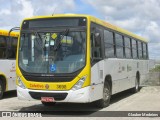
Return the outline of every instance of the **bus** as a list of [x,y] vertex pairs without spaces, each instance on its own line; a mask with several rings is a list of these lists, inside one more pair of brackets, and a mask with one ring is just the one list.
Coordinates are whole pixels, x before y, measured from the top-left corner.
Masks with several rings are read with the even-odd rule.
[[42,104],[48,106],[53,105],[57,102],[86,103],[94,102],[97,106],[102,108],[108,106],[112,95],[125,90],[130,89],[135,92],[139,92],[139,87],[141,83],[145,78],[148,72],[148,53],[147,40],[128,31],[94,17],[89,15],[73,14],[59,14],[51,16],[40,16],[24,19],[21,26],[18,49],[16,69],[17,77],[17,94],[19,99],[24,100],[38,100],[42,102]]
[[3,95],[3,93],[7,91],[16,90],[16,64],[15,66],[16,61],[15,58],[16,60],[16,55],[17,45],[19,33],[17,32],[11,32],[9,36],[9,31],[5,30],[0,30],[0,99],[2,99]]

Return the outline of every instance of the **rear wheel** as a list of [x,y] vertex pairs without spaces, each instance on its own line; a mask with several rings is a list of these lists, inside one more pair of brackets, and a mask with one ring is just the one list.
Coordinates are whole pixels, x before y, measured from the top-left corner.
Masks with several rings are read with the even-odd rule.
[[56,103],[57,102],[40,102],[45,106],[54,106]]
[[133,93],[137,93],[138,92],[140,87],[139,86],[139,76],[136,76],[135,85],[135,86],[132,90]]
[[4,91],[3,87],[3,83],[0,79],[0,99],[2,99]]
[[103,90],[103,98],[97,101],[96,102],[97,107],[102,108],[109,106],[111,96],[111,92],[110,85],[109,86],[108,82],[105,82]]

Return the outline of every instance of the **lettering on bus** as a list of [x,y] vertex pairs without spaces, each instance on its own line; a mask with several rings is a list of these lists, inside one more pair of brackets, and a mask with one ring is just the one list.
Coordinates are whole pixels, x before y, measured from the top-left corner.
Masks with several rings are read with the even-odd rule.
[[67,86],[65,85],[57,85],[57,89],[66,90],[67,88]]
[[12,65],[10,71],[11,72],[15,72],[16,71],[15,64],[16,63],[12,63]]
[[44,87],[44,85],[36,84],[30,84],[30,88],[36,88],[43,89]]

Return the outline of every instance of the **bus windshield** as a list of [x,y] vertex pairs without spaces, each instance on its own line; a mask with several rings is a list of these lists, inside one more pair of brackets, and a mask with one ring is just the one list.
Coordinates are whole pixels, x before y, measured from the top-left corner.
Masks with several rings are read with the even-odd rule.
[[56,31],[52,30],[48,31],[43,30],[39,31],[33,30],[22,31],[21,34],[20,40],[19,55],[19,66],[24,72],[31,73],[41,73],[45,74],[58,73],[72,73],[77,71],[81,69],[85,66],[86,46],[86,32],[81,30],[76,30],[62,29],[64,30]]

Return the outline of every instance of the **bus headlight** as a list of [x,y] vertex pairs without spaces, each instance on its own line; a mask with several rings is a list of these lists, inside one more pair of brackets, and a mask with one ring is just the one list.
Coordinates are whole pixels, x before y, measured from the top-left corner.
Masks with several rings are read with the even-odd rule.
[[76,90],[80,89],[83,85],[87,77],[88,76],[84,76],[73,86],[72,90]]
[[17,80],[18,82],[18,86],[24,89],[26,88],[23,83],[20,77],[18,77]]

